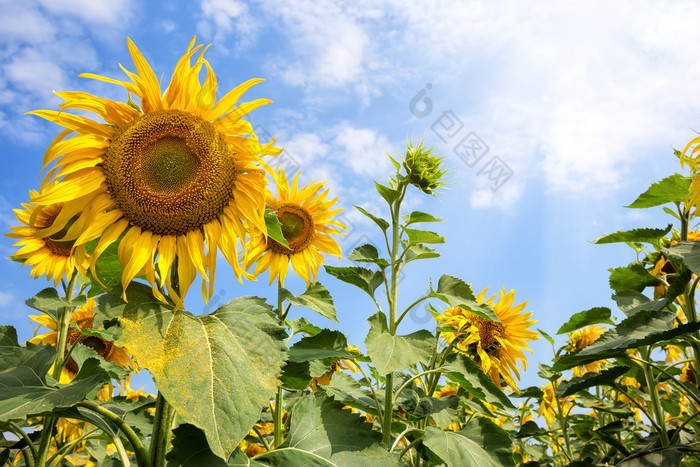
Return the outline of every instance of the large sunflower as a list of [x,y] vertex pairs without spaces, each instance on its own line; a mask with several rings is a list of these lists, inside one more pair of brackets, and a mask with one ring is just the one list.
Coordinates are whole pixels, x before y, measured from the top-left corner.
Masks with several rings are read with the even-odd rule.
[[501,377],[512,389],[517,390],[513,374],[519,379],[518,360],[524,369],[528,366],[523,350],[530,350],[526,342],[539,339],[538,332],[527,329],[537,321],[529,320],[533,313],[521,313],[527,302],[514,306],[514,290],[506,294],[505,289],[486,300],[487,287],[476,298],[479,304],[487,304],[494,312],[500,321],[496,322],[478,316],[460,307],[449,307],[437,320],[444,326],[456,328],[456,331],[442,333],[449,344],[454,343],[455,347],[476,360],[482,369],[497,385],[501,386]]
[[[44,274],[48,281],[52,279],[56,287],[63,277],[70,278],[76,269],[83,275],[90,264],[83,245],[73,248],[73,242],[62,241],[60,232],[50,235],[37,235],[38,232],[51,228],[55,221],[61,217],[64,203],[52,204],[41,208],[29,203],[22,205],[23,209],[14,209],[15,215],[23,225],[18,227],[10,228],[11,232],[5,235],[11,238],[21,239],[13,245],[21,248],[10,258],[31,266],[31,276],[36,279]],[[38,196],[37,191],[30,191],[30,197]]]
[[299,190],[298,185],[299,172],[295,176],[290,187],[286,176],[281,166],[278,171],[272,171],[277,187],[277,197],[268,191],[267,202],[276,215],[282,226],[282,232],[288,244],[289,248],[264,235],[259,230],[257,235],[252,236],[247,249],[247,268],[258,260],[253,274],[257,275],[268,269],[270,285],[278,277],[283,286],[290,261],[296,274],[305,279],[308,284],[316,281],[318,268],[324,261],[323,253],[332,254],[340,258],[341,250],[338,244],[330,235],[343,233],[339,230],[347,227],[331,218],[343,209],[331,209],[338,198],[325,200],[329,190],[318,193],[325,183],[310,183]]
[[[186,52],[178,62],[169,85],[163,95],[156,75],[130,39],[128,45],[137,73],[125,71],[131,81],[124,82],[91,74],[81,76],[124,86],[129,93],[140,98],[140,108],[132,102],[116,102],[81,92],[56,92],[64,101],[60,111],[39,110],[31,113],[65,127],[45,153],[44,168],[55,162],[43,181],[50,186],[31,200],[37,206],[64,202],[64,216],[50,227],[39,231],[36,235],[49,236],[65,228],[67,219],[78,216],[78,221],[67,229],[66,239],[78,246],[99,238],[91,259],[91,268],[111,244],[119,241],[118,258],[123,265],[122,284],[124,289],[137,274],[144,274],[160,297],[156,284],[164,286],[180,305],[198,272],[203,277],[202,290],[205,301],[212,295],[217,253],[220,249],[239,279],[245,274],[238,262],[237,241],[245,242],[245,223],[265,232],[264,214],[265,175],[255,164],[260,156],[280,153],[270,144],[260,146],[249,122],[241,119],[250,111],[271,101],[262,99],[236,105],[242,94],[261,79],[250,79],[216,100],[217,78],[200,50],[193,66],[190,59],[201,49],[193,38]],[[87,110],[99,116],[106,124],[66,112],[70,109]],[[172,286],[173,269],[177,272],[179,294]],[[199,73],[206,65],[206,79],[200,84]]]

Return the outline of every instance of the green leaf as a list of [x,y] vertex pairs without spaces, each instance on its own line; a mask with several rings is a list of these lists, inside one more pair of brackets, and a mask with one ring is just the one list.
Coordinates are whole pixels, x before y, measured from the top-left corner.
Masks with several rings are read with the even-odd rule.
[[211,450],[208,444],[204,432],[195,426],[188,424],[182,424],[173,430],[172,448],[168,453],[166,457],[168,467],[217,467],[246,466],[262,466],[266,465],[248,458],[245,454],[238,450],[231,455],[227,461],[215,455]]
[[370,244],[364,244],[354,249],[348,258],[349,260],[357,262],[368,262],[376,264],[383,269],[389,266],[389,262],[385,259],[379,257],[378,252],[375,246]]
[[400,192],[374,181],[377,192],[385,199],[389,205],[392,205],[396,199],[398,199]]
[[341,332],[328,329],[323,329],[321,332],[313,336],[307,336],[303,338],[289,349],[289,361],[294,362],[302,362],[320,359],[330,358],[337,359],[351,359],[355,357],[348,350],[347,339]]
[[615,323],[610,319],[611,315],[611,309],[604,307],[596,307],[573,314],[570,318],[557,332],[558,335],[568,333],[589,325],[603,323],[614,325]]
[[640,292],[633,290],[625,290],[613,295],[612,297],[616,302],[619,309],[628,316],[630,316],[637,312],[646,309],[658,309],[656,308],[649,308],[651,301],[648,297]]
[[662,205],[671,202],[679,202],[685,200],[688,195],[691,181],[690,177],[685,177],[679,174],[674,174],[660,181],[653,184],[632,203],[627,208],[644,208]]
[[461,307],[470,312],[487,319],[494,321],[500,321],[491,308],[487,305],[477,303],[470,286],[460,279],[446,274],[439,278],[437,291],[431,290],[430,297],[438,298],[452,307]]
[[386,316],[380,311],[368,319],[370,330],[365,340],[367,352],[380,375],[400,370],[406,370],[418,362],[426,362],[435,348],[435,338],[429,331],[421,330],[404,336],[390,335],[387,325]]
[[513,457],[513,444],[508,433],[489,419],[481,417],[475,417],[459,433],[477,443],[483,450],[489,454],[498,465],[507,466],[514,466],[515,464]]
[[461,354],[452,354],[446,358],[445,363],[442,368],[443,372],[448,379],[459,384],[469,393],[479,400],[485,401],[500,408],[505,408],[514,409],[515,407],[510,400],[491,380],[479,367],[479,366],[468,357]]
[[680,261],[684,264],[696,275],[700,272],[700,242],[694,241],[685,241],[675,244],[667,249],[661,250],[671,259]]
[[306,318],[302,317],[300,318],[288,319],[285,321],[287,326],[292,330],[292,334],[303,333],[309,335],[315,335],[319,333],[322,329],[310,323]]
[[23,420],[29,415],[53,410],[58,407],[68,407],[82,400],[91,392],[109,380],[109,376],[102,372],[97,370],[98,363],[94,359],[84,365],[71,383],[54,387],[47,384],[46,379],[47,373],[54,361],[56,353],[54,347],[44,346],[37,346],[33,349],[33,355],[24,362],[24,364],[0,374],[0,420]]
[[536,386],[531,386],[523,390],[520,390],[519,393],[515,393],[511,394],[511,397],[518,398],[529,398],[542,399],[544,396],[542,389]]
[[553,367],[558,372],[579,365],[603,359],[610,358],[623,353],[628,349],[632,349],[662,341],[671,339],[677,336],[700,329],[700,323],[694,322],[686,323],[675,327],[675,313],[658,310],[644,310],[636,313],[621,321],[617,326],[606,331],[593,343],[576,353],[559,357]]
[[280,376],[280,379],[282,387],[289,390],[300,391],[306,389],[312,379],[309,362],[289,362],[288,360],[282,368],[282,372]]
[[424,212],[418,211],[413,211],[410,215],[406,215],[402,216],[402,221],[403,219],[405,225],[407,226],[414,223],[429,222],[444,222],[444,220],[435,217],[430,214]]
[[450,431],[446,431],[430,426],[425,429],[423,440],[423,444],[442,460],[447,467],[497,467],[499,466],[482,447],[462,434]]
[[[90,281],[90,288],[88,291],[88,296],[93,297],[105,292],[120,284],[123,270],[124,268],[121,264],[118,257],[118,249],[122,236],[119,240],[110,244],[100,256],[95,266],[95,276],[89,269],[88,274]],[[86,245],[87,254],[92,254],[99,241],[95,240]]]
[[415,260],[425,259],[436,258],[440,257],[440,254],[436,253],[434,249],[429,248],[422,244],[416,244],[408,247],[405,251],[405,264]]
[[556,391],[557,397],[563,398],[577,393],[594,386],[612,386],[617,378],[628,372],[629,368],[624,366],[616,366],[604,370],[593,372],[589,372],[580,377],[575,377],[570,380],[562,381]]
[[555,345],[554,339],[551,336],[545,332],[538,328],[537,327],[537,331],[553,346]]
[[150,371],[159,390],[177,412],[183,422],[193,424],[204,431],[212,451],[222,458],[233,450],[260,416],[260,407],[265,406],[276,391],[281,367],[286,358],[283,329],[277,323],[270,306],[258,297],[243,297],[230,301],[209,315],[195,316],[183,310],[173,311],[166,308],[151,295],[150,287],[140,283],[132,283],[127,292],[128,304],[121,300],[122,291],[119,286],[101,298],[99,306],[100,312],[111,318],[118,318],[122,333],[116,345],[125,346],[141,367]]
[[266,210],[264,216],[267,232],[268,237],[269,237],[283,246],[288,248],[288,244],[283,234],[282,230],[282,226],[276,214],[270,210]]
[[375,402],[370,391],[362,386],[360,382],[344,372],[336,372],[333,376],[330,385],[322,387],[325,392],[336,400],[344,403],[349,406],[377,416],[377,410]]
[[404,465],[399,459],[397,453],[389,453],[386,446],[381,443],[381,434],[372,429],[372,425],[368,423],[359,415],[343,409],[343,404],[318,394],[310,394],[301,398],[295,405],[291,415],[291,424],[286,441],[277,449],[256,456],[255,460],[265,462],[273,466],[323,466],[356,467],[360,465],[371,465],[391,467]]
[[415,229],[403,228],[404,232],[408,235],[408,245],[423,244],[434,244],[445,243],[445,238],[435,233],[430,231],[420,230]]
[[386,231],[390,225],[390,223],[382,218],[376,216],[370,213],[366,210],[356,205],[353,205],[356,209],[376,223],[382,231]]
[[79,296],[71,300],[67,300],[59,295],[56,289],[52,288],[45,288],[33,297],[25,301],[26,305],[32,308],[47,314],[55,319],[64,308],[76,308],[85,304],[87,300],[86,300],[85,296]]
[[635,290],[640,292],[648,286],[657,285],[661,283],[660,279],[649,273],[641,262],[632,262],[630,265],[609,270],[611,273],[609,281],[611,287],[615,292],[619,292],[627,290]]
[[320,282],[312,283],[303,294],[297,297],[293,293],[286,289],[281,289],[281,296],[283,300],[286,300],[294,306],[308,308],[337,323],[336,310],[331,296],[329,292]]
[[354,285],[367,293],[372,297],[374,297],[374,292],[383,282],[383,276],[381,272],[359,267],[337,267],[324,265],[326,272],[331,275],[344,282]]
[[672,224],[669,224],[665,229],[643,228],[634,229],[626,231],[621,231],[611,234],[602,235],[591,242],[595,244],[603,244],[623,242],[639,242],[656,244],[659,238],[663,237],[670,232],[672,228]]

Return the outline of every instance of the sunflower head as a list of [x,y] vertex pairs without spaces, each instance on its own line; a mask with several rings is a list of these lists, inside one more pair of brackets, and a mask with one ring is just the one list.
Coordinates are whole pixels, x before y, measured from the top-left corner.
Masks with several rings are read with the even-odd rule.
[[281,166],[278,171],[273,171],[273,177],[276,183],[277,195],[267,192],[267,204],[276,215],[281,225],[282,232],[288,245],[283,245],[259,231],[251,237],[246,249],[246,264],[248,268],[258,261],[253,274],[257,275],[269,269],[270,285],[277,277],[283,285],[290,262],[297,275],[305,279],[307,285],[316,281],[319,265],[324,263],[323,253],[332,254],[340,258],[341,250],[338,244],[330,235],[342,234],[346,227],[332,218],[342,209],[332,209],[338,198],[327,200],[328,190],[321,192],[324,183],[311,183],[301,188],[298,187],[298,172],[290,185]]
[[[43,206],[38,206],[28,203],[22,205],[23,209],[14,209],[15,215],[22,225],[18,227],[13,227],[6,236],[20,240],[14,244],[20,249],[10,258],[31,266],[31,276],[35,279],[43,275],[49,280],[53,280],[55,286],[64,278],[70,279],[75,270],[84,276],[89,265],[89,259],[84,246],[75,246],[74,242],[64,238],[75,221],[75,217],[64,207],[64,203],[59,203]],[[30,197],[38,196],[38,192],[30,191]],[[64,229],[56,228],[54,224],[63,224]]]
[[[178,62],[169,85],[163,94],[156,74],[130,39],[128,44],[137,73],[126,72],[131,81],[120,81],[90,74],[82,76],[123,86],[140,104],[117,102],[81,92],[57,92],[64,101],[59,112],[42,110],[31,113],[63,126],[65,130],[56,138],[47,151],[43,165],[49,169],[43,184],[50,187],[32,199],[37,206],[63,202],[68,212],[78,216],[75,227],[70,227],[64,239],[72,241],[75,248],[98,238],[90,264],[93,269],[100,256],[111,244],[118,243],[118,259],[124,267],[121,279],[123,290],[137,274],[145,276],[157,297],[162,298],[161,290],[167,290],[180,307],[188,289],[198,274],[203,278],[202,293],[205,301],[212,295],[217,254],[221,251],[239,279],[250,276],[244,272],[239,262],[238,245],[245,243],[247,225],[265,233],[265,177],[259,166],[260,156],[280,154],[271,144],[261,145],[245,115],[270,100],[262,99],[238,104],[238,100],[246,90],[263,80],[253,79],[243,83],[216,100],[217,78],[203,55],[205,50],[192,39],[187,50]],[[75,109],[93,112],[97,120],[69,113]],[[66,218],[54,220],[56,232],[66,227]],[[199,82],[202,69],[207,71],[204,83]],[[175,275],[179,286],[179,292],[172,286]]]
[[445,184],[444,176],[447,174],[448,170],[442,168],[443,157],[432,154],[434,148],[425,148],[423,140],[416,148],[411,141],[407,145],[407,151],[405,157],[403,157],[403,166],[406,171],[406,177],[407,181],[415,186],[425,193],[434,195],[435,190],[444,186]]
[[513,389],[517,391],[514,375],[519,379],[518,361],[524,369],[528,363],[522,350],[530,350],[526,342],[539,339],[538,333],[527,329],[537,321],[528,320],[533,313],[521,313],[527,302],[514,306],[514,291],[506,293],[504,289],[499,293],[487,299],[485,297],[488,287],[475,297],[480,304],[487,304],[494,312],[500,321],[493,321],[474,314],[460,307],[452,307],[436,318],[441,325],[455,328],[454,332],[442,333],[447,343],[453,344],[455,348],[469,356],[477,362],[485,373],[489,375],[494,382],[500,386],[502,380]]

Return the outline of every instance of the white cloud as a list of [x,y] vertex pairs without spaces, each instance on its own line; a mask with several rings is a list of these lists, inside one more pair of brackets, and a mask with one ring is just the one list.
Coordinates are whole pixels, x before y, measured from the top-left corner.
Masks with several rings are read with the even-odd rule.
[[339,151],[333,158],[348,166],[357,174],[380,178],[384,178],[393,166],[385,153],[392,150],[393,146],[386,137],[369,128],[357,128],[345,121],[335,129],[337,135],[333,142]]
[[42,8],[51,13],[57,15],[64,15],[72,17],[88,22],[96,22],[106,24],[110,24],[123,23],[128,21],[129,17],[128,13],[131,8],[131,4],[130,0],[113,0],[105,1],[83,0],[38,0]]
[[244,2],[237,0],[202,0],[201,5],[202,18],[197,25],[197,29],[204,35],[208,37],[213,37],[215,41],[225,43],[225,39],[230,35],[234,35],[236,39],[238,47],[246,46],[250,44],[255,40],[259,26],[257,20],[250,14],[248,5]]
[[4,308],[7,307],[13,303],[15,299],[14,295],[10,293],[0,291],[0,308]]

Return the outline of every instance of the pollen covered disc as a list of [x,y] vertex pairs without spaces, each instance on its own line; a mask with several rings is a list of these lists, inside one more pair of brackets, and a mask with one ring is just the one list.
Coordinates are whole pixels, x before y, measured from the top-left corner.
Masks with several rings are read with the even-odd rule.
[[158,235],[182,235],[199,228],[219,216],[231,200],[236,177],[236,162],[222,134],[218,133],[210,123],[196,116],[176,110],[166,110],[145,114],[119,130],[105,153],[103,166],[110,193],[116,204],[130,223]]
[[278,208],[277,217],[281,224],[281,228],[283,235],[287,241],[289,248],[288,249],[271,238],[268,238],[268,246],[273,252],[288,255],[302,251],[312,243],[315,229],[315,225],[312,216],[303,208],[299,206],[291,204],[283,204]]

